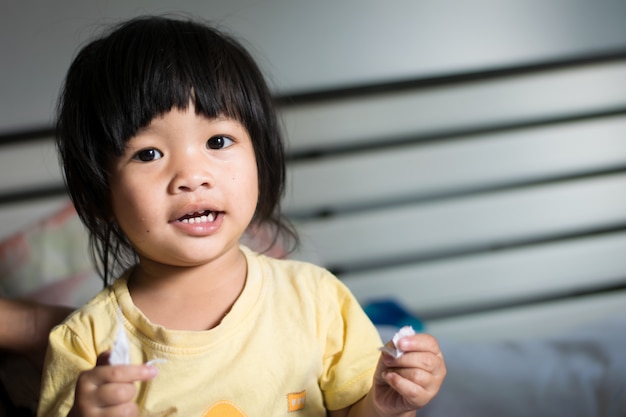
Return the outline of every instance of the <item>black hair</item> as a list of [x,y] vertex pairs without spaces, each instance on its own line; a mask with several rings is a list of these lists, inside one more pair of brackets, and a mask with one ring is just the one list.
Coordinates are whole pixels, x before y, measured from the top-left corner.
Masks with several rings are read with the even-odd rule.
[[212,118],[223,114],[242,123],[251,137],[257,164],[259,187],[259,198],[251,225],[271,225],[274,239],[267,249],[280,237],[286,235],[294,243],[298,243],[295,231],[280,212],[280,202],[285,186],[284,147],[272,98],[262,73],[247,50],[235,39],[208,25],[191,19],[149,16],[133,19],[114,26],[102,36],[90,42],[80,50],[69,68],[58,103],[56,128],[57,142],[68,191],[79,216],[87,228],[90,236],[90,250],[106,286],[111,278],[137,261],[136,253],[113,217],[108,168],[124,151],[126,142],[155,118],[175,108],[183,110],[193,103],[196,113]]

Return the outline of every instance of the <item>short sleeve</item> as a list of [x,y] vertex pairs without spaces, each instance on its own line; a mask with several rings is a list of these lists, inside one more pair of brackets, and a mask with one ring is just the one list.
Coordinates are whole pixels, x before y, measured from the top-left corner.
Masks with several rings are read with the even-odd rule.
[[51,331],[42,380],[42,386],[38,411],[38,417],[54,417],[67,415],[74,401],[75,384],[79,373],[85,370],[93,368],[97,356],[95,352],[89,350],[79,337],[67,325],[60,325]]
[[371,387],[374,373],[380,354],[378,348],[383,344],[375,327],[366,315],[358,302],[348,289],[338,279],[328,280],[329,287],[325,291],[324,297],[329,301],[322,303],[327,305],[328,311],[326,318],[328,327],[326,334],[324,358],[324,372],[320,379],[320,386],[324,394],[327,409],[332,410],[341,409],[351,405],[367,394]]

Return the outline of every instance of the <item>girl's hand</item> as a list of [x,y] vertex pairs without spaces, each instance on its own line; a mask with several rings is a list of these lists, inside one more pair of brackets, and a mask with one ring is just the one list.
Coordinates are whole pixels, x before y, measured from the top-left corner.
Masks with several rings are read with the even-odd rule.
[[397,359],[386,353],[381,354],[374,379],[372,390],[374,404],[380,415],[392,416],[415,410],[423,407],[438,393],[446,374],[445,363],[437,341],[434,337],[426,334],[417,334],[402,338],[398,343],[398,348],[405,352],[401,357]]
[[74,417],[99,416],[103,417],[112,416],[121,416],[126,417],[137,416],[139,412],[137,405],[134,401],[136,390],[135,381],[149,381],[156,376],[157,370],[154,366],[146,365],[123,365],[109,366],[108,361],[110,352],[105,352],[98,357],[96,365],[93,369],[83,372],[79,375],[76,386],[74,404],[67,417]]

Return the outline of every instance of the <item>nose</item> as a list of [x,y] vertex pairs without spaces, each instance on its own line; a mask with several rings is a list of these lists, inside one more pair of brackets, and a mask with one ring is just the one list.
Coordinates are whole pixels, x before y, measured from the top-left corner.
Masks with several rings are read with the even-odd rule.
[[211,188],[213,185],[213,178],[211,174],[210,165],[208,161],[195,153],[191,152],[180,157],[174,162],[172,179],[170,183],[170,192],[174,194],[185,192],[193,192],[200,188]]

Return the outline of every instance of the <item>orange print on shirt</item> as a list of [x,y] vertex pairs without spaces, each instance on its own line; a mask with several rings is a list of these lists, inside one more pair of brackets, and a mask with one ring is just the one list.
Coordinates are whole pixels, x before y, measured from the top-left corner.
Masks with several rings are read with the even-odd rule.
[[288,412],[303,410],[305,406],[306,394],[306,390],[295,393],[291,393],[287,395],[288,403]]
[[222,401],[212,405],[203,415],[203,417],[247,417],[247,415],[232,403],[227,401]]

